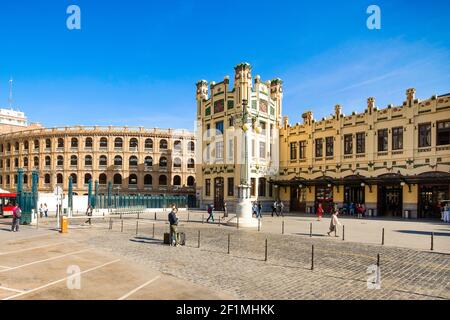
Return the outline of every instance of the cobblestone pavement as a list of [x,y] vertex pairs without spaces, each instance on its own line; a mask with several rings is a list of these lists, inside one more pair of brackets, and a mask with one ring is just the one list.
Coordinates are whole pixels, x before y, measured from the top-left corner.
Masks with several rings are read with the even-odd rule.
[[[169,227],[161,221],[155,223],[155,235],[153,239],[153,222],[141,220],[137,237],[135,219],[124,220],[123,233],[119,221],[114,222],[113,230],[108,230],[107,223],[96,223],[94,227],[70,231],[76,238],[98,248],[112,252],[176,277],[232,295],[239,299],[450,299],[450,255],[410,249],[344,242],[339,238],[326,239],[318,237],[313,238],[290,235],[273,234],[221,226],[195,223],[182,223],[178,229],[186,233],[187,245],[183,247],[171,247],[162,245],[163,234]],[[377,263],[377,254],[380,254],[381,278],[381,290],[367,289],[367,268]],[[314,245],[314,270],[311,270],[311,246]],[[268,262],[264,261],[266,238],[268,242]],[[201,245],[198,249],[198,231],[201,231]],[[228,254],[228,235],[230,235],[230,254]]]

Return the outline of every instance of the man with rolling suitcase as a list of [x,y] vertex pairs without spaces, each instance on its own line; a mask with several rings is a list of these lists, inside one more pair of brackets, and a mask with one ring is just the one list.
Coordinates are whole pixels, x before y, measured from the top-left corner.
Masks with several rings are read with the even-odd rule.
[[178,236],[177,229],[178,222],[178,218],[176,214],[177,213],[177,209],[175,205],[173,205],[172,208],[171,212],[169,213],[168,218],[170,226],[170,245],[173,246],[179,246]]

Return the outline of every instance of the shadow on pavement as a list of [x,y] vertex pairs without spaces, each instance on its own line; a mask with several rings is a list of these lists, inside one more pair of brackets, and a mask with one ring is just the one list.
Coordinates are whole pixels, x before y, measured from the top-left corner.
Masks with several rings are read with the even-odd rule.
[[[431,236],[432,231],[426,231],[408,230],[392,230],[395,232],[410,234],[423,235]],[[450,236],[450,233],[436,232],[434,232],[434,235],[437,236]]]

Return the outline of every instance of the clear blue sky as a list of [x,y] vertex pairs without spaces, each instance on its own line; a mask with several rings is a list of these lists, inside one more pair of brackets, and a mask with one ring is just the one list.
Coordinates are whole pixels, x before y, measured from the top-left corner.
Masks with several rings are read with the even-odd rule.
[[[192,129],[195,116],[195,82],[200,79],[220,82],[225,75],[233,75],[233,66],[242,61],[252,63],[254,75],[260,74],[263,80],[281,77],[285,84],[284,114],[290,116],[290,122],[300,121],[302,111],[313,110],[316,119],[332,113],[334,104],[341,103],[346,114],[365,109],[367,96],[376,96],[378,106],[402,103],[407,87],[417,87],[417,97],[424,99],[432,95],[450,92],[450,24],[448,20],[450,1],[364,1],[328,1],[323,0],[307,1],[242,1],[134,0],[122,1],[86,0],[30,1],[2,1],[0,11],[0,106],[8,106],[8,77],[14,77],[14,105],[25,111],[31,121],[41,122],[44,126],[75,125],[136,125]],[[382,30],[368,30],[366,26],[366,9],[371,3],[381,6]],[[81,7],[81,30],[69,31],[66,27],[66,9],[72,3]]]

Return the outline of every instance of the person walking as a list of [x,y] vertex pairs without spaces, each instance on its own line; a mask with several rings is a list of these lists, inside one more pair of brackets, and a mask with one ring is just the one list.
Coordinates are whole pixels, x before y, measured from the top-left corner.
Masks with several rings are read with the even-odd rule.
[[228,218],[228,214],[227,203],[225,202],[224,201],[223,206],[224,212],[222,217],[223,221],[225,218]]
[[351,202],[349,206],[349,212],[350,216],[354,216],[355,214],[355,206],[353,202]]
[[[338,218],[338,212],[336,211],[334,211],[331,218],[329,232],[327,232],[327,233],[329,237],[331,232],[336,232],[337,229],[336,228],[341,225]],[[337,233],[335,236],[338,237]]]
[[87,223],[89,223],[89,225],[92,225],[91,221],[91,217],[93,212],[93,208],[92,208],[91,204],[89,204],[86,211],[86,214],[89,218],[85,221],[85,225]]
[[323,212],[323,208],[321,203],[319,203],[318,206],[317,211],[318,221],[321,221],[322,220]]
[[214,221],[214,207],[211,203],[208,207],[207,211],[209,216],[208,217],[206,221],[208,224],[211,219],[213,223]]
[[47,219],[48,215],[48,208],[46,203],[44,203],[44,209],[43,207],[44,211],[44,214]]
[[284,216],[283,210],[284,206],[284,205],[282,201],[280,200],[278,200],[278,204],[277,208],[280,216],[281,215],[283,218]]
[[259,218],[262,218],[262,205],[260,201],[258,201],[256,205],[257,211],[257,216],[255,217]]
[[363,215],[364,208],[363,208],[362,204],[357,204],[356,206],[357,216],[358,214],[358,219],[361,219]]
[[175,205],[172,205],[172,207],[171,211],[168,216],[168,218],[170,226],[170,245],[173,246],[179,246],[179,242],[177,230],[178,221],[177,212],[178,210]]
[[277,210],[277,202],[275,201],[272,205],[272,212],[271,216],[273,217],[274,216],[274,212],[278,217]]
[[41,204],[39,208],[39,217],[42,218],[43,217],[44,207],[43,209],[43,204]]
[[16,203],[14,208],[13,209],[12,229],[11,231],[14,232],[18,232],[21,219],[21,214],[22,212],[18,204]]

